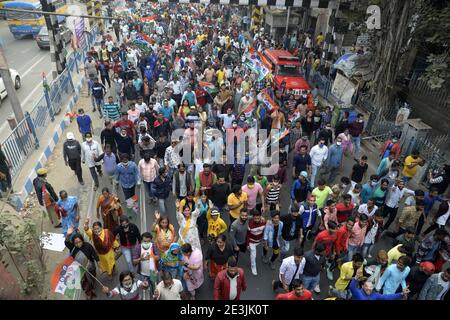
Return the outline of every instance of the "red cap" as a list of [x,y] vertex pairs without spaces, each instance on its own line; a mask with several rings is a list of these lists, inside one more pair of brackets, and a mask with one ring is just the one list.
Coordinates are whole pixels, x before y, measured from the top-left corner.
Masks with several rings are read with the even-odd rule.
[[435,267],[433,263],[428,261],[424,261],[426,262],[421,262],[419,266],[425,271],[426,271],[430,273],[434,273],[435,271]]

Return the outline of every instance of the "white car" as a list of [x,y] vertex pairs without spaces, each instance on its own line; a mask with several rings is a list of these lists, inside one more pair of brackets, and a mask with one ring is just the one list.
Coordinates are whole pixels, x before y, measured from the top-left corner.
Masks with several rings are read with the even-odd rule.
[[[12,69],[10,69],[9,68],[11,77],[14,83],[15,89],[18,90],[21,86],[21,79],[19,74],[16,70]],[[0,75],[0,101],[6,97],[7,95],[6,89],[4,85],[3,79],[2,79]]]

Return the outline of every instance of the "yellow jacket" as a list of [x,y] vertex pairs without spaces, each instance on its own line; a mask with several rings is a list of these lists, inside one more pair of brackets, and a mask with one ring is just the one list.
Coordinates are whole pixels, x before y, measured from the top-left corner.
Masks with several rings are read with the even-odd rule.
[[[342,264],[340,271],[340,275],[338,279],[335,284],[335,286],[336,290],[340,291],[344,291],[347,287],[352,279],[354,274],[353,262],[351,261]],[[362,269],[362,268],[363,267],[359,268]]]
[[219,216],[217,220],[214,220],[211,215],[209,210],[207,213],[208,229],[207,234],[208,232],[208,236],[216,237],[221,234],[225,232],[227,229],[227,225],[221,217]]

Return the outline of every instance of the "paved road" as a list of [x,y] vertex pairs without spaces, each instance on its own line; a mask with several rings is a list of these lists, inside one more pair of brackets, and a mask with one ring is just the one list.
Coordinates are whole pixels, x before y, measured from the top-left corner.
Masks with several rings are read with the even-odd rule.
[[[271,270],[269,264],[262,263],[262,246],[258,248],[257,262],[258,276],[251,275],[249,252],[240,255],[239,266],[243,268],[245,272],[248,286],[248,290],[241,295],[242,300],[253,300],[255,299],[268,300],[274,299],[275,295],[271,289],[271,282],[278,278],[279,267],[282,262],[278,259],[277,270]],[[145,216],[145,227],[141,225],[142,217],[138,216],[134,221],[142,232],[149,231],[149,228],[154,221],[154,216],[155,206],[151,205],[145,191],[140,193],[145,197],[145,209],[141,211]],[[212,300],[213,284],[205,271],[205,280],[203,286],[197,290],[197,300]],[[115,287],[118,283],[118,274],[121,271],[126,270],[125,260],[122,256],[118,261],[117,268],[118,272],[111,281],[106,275],[100,275],[98,279],[111,288]],[[326,299],[329,285],[334,285],[334,281],[330,282],[323,272],[321,282],[321,294],[314,294],[314,299]],[[286,214],[290,203],[289,193],[287,189],[291,187],[292,183],[291,178],[284,187],[282,194],[282,214]],[[171,194],[167,211],[170,221],[174,226],[177,231],[179,229],[175,214],[175,203]],[[353,164],[353,160],[349,158],[345,158],[342,173],[349,173]],[[100,178],[100,188],[97,190],[95,198],[100,194],[102,187],[112,187],[105,178]],[[374,248],[375,252],[379,248],[390,248],[389,240],[383,240]],[[101,292],[100,286],[97,286],[97,299],[106,299],[105,295]],[[375,171],[375,158],[369,165],[369,175]],[[85,181],[91,183],[92,180],[89,175],[88,170],[84,170]],[[96,127],[94,136],[99,137],[101,129]],[[305,251],[310,249],[312,241],[308,241],[305,246]],[[123,192],[119,190],[118,195],[124,204]],[[339,275],[339,271],[335,269],[334,279],[336,280]],[[135,192],[139,193],[141,191],[138,187]],[[203,248],[204,254],[206,250],[206,244]],[[93,117],[99,117],[97,112]],[[228,217],[224,217],[228,224]],[[84,294],[80,295],[84,300]],[[291,253],[294,246],[292,244]],[[291,159],[288,163],[292,163]]]
[[[5,20],[0,21],[0,37],[8,64],[10,68],[17,70],[21,78],[22,83],[21,87],[17,92],[19,100],[21,103],[23,111],[29,111],[33,108],[35,101],[41,97],[42,93],[42,73],[46,73],[48,82],[52,81],[50,50],[41,50],[37,45],[35,40],[31,38],[32,37],[19,40],[14,39]],[[9,100],[7,96],[0,104],[0,119],[2,119],[0,127],[0,136],[5,139],[10,130],[6,119],[14,114]],[[86,4],[75,3],[69,6],[69,12],[78,13],[86,13]],[[69,20],[67,26],[73,30],[73,20]]]

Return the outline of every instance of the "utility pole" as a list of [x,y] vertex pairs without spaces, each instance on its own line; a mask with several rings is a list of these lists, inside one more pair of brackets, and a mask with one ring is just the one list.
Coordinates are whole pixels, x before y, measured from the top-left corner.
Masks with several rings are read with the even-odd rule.
[[[64,45],[61,36],[57,16],[53,15],[44,15],[49,35],[50,48],[51,60],[53,64],[52,69],[52,75],[55,80],[57,76],[63,72],[66,67],[66,60],[63,51]],[[49,12],[56,12],[55,6],[51,3],[47,2],[50,0],[40,0],[42,11]]]
[[288,6],[287,11],[287,16],[286,23],[285,32],[287,35],[289,26],[290,12],[291,8],[292,7]]
[[24,118],[24,114],[19,100],[15,88],[14,83],[11,76],[2,45],[0,43],[0,74],[2,79],[12,107],[15,117],[17,123],[21,122]]

